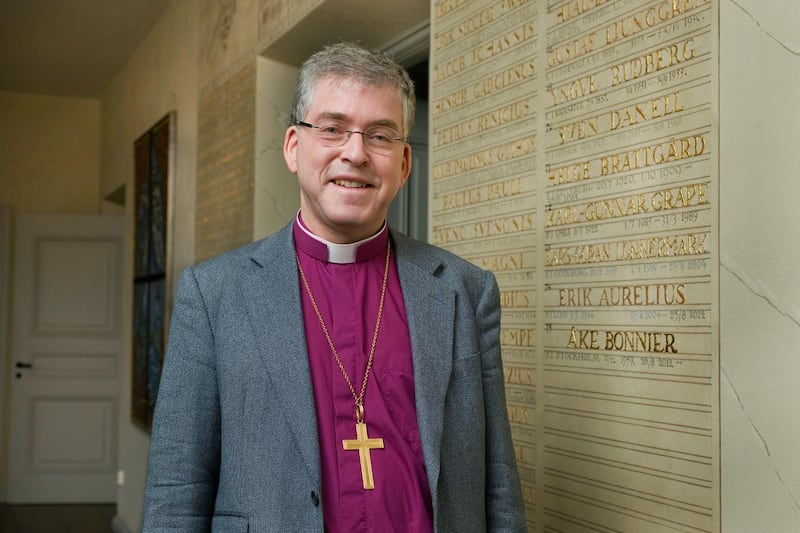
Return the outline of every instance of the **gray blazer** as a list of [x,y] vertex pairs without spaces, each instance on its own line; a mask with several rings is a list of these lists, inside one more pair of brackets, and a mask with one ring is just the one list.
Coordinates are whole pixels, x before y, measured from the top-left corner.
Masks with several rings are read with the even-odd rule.
[[[311,386],[291,223],[274,235],[185,270],[179,282],[153,426],[143,522],[143,532],[323,532],[323,523],[320,464],[314,398]],[[500,313],[498,287],[493,275],[443,250],[392,232],[412,343],[418,423],[437,532],[526,531],[524,510],[507,415],[499,341]]]

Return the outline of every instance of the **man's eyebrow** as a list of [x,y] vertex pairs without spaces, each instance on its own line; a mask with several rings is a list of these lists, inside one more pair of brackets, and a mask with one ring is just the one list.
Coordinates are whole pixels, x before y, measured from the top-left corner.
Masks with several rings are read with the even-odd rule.
[[[348,116],[342,113],[326,111],[319,114],[314,120],[328,119],[344,123],[348,123]],[[377,126],[385,126],[395,130],[395,131],[399,131],[399,127],[397,123],[390,119],[378,119],[368,124],[365,128]]]
[[317,120],[324,119],[328,119],[342,122],[346,122],[347,116],[341,113],[333,112],[322,112],[314,119]]

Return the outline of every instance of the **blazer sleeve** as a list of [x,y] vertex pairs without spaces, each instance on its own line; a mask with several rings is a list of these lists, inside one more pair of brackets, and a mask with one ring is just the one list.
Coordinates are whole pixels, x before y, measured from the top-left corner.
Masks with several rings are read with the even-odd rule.
[[512,441],[505,396],[505,390],[500,343],[501,312],[498,286],[495,278],[490,272],[485,272],[484,289],[476,309],[476,321],[479,327],[482,363],[486,428],[486,519],[487,531],[496,532],[523,532],[527,531],[520,481]]
[[185,531],[200,532],[210,531],[219,475],[220,453],[220,405],[217,384],[213,329],[208,307],[193,269],[189,268],[182,273],[176,294],[167,349],[159,387],[152,431],[143,517],[143,532]]

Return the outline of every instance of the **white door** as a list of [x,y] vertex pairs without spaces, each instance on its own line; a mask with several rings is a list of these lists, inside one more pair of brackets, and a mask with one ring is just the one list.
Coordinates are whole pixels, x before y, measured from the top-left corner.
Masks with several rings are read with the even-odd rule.
[[121,307],[123,240],[124,224],[122,216],[90,215],[21,215],[17,217],[13,278],[12,345],[8,499],[10,503],[60,503],[113,502],[116,498],[116,471],[118,394],[122,347],[121,338]]

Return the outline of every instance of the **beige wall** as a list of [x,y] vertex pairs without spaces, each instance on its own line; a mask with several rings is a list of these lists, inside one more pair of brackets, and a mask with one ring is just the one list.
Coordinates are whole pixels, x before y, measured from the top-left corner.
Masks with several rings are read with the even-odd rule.
[[5,92],[0,92],[0,191],[0,205],[8,205],[17,213],[73,213],[90,214],[99,211],[100,102],[95,99],[83,99]]
[[[128,222],[127,242],[132,242],[133,220],[133,148],[135,140],[168,113],[174,112],[177,125],[173,182],[169,192],[172,223],[168,244],[171,268],[167,275],[172,284],[167,291],[173,293],[177,273],[193,261],[198,89],[198,4],[191,0],[184,0],[173,3],[104,94],[102,100],[102,143],[101,190],[104,195],[125,183],[127,192],[125,212]],[[117,525],[133,532],[140,529],[149,435],[130,422],[131,374],[131,354],[129,350],[123,355],[120,398],[119,429],[119,469],[125,473],[125,483],[118,488]],[[130,283],[124,285],[123,322],[126,345],[130,347]],[[126,248],[124,280],[131,280],[132,246]]]
[[797,275],[800,264],[800,180],[797,173],[800,166],[800,114],[798,107],[800,80],[800,4],[794,1],[722,0],[721,5],[720,98],[721,160],[720,167],[721,399],[722,469],[722,526],[725,533],[761,531],[784,532],[800,531],[800,466],[796,452],[800,447],[800,287]]
[[298,68],[260,56],[257,65],[257,84],[256,113],[258,117],[255,136],[256,149],[253,222],[255,239],[267,236],[283,226],[293,217],[299,207],[299,187],[296,177],[287,170],[283,156],[283,143],[293,90]]

